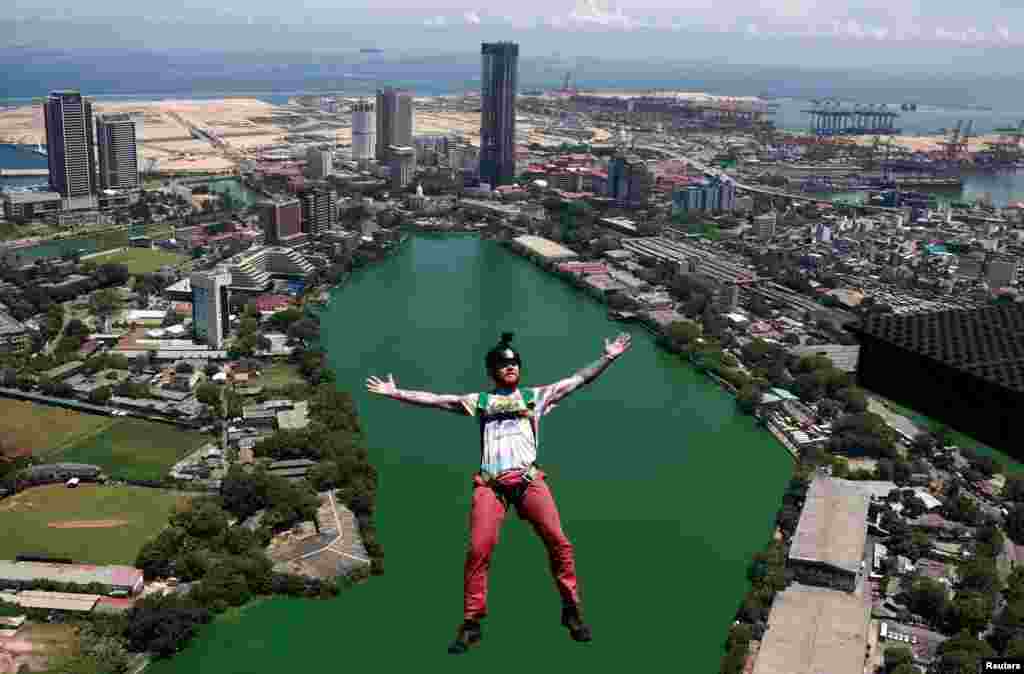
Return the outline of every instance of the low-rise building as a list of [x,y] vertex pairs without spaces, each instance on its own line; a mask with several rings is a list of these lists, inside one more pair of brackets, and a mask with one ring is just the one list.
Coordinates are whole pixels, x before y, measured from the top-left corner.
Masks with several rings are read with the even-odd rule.
[[870,498],[865,491],[833,479],[818,476],[812,479],[791,545],[787,566],[794,571],[797,579],[802,583],[844,590],[850,592],[855,589],[862,569],[867,533],[867,520]]
[[837,591],[794,584],[776,595],[752,674],[862,674],[865,669],[868,626],[870,618],[870,602],[866,602],[860,597]]
[[106,586],[109,594],[120,594],[135,595],[143,589],[143,572],[137,568],[119,565],[101,566],[81,564],[67,564],[15,561],[0,561],[0,587],[18,589],[30,587],[34,584],[43,581],[85,586],[96,584]]
[[65,482],[69,479],[74,478],[85,481],[97,481],[103,478],[102,469],[98,466],[87,464],[63,462],[65,463],[44,464],[27,467],[18,474],[20,478],[31,484],[41,484],[59,482]]
[[61,212],[63,208],[61,194],[54,192],[2,192],[4,219],[12,221],[23,219],[29,220],[51,216],[55,216]]
[[23,324],[6,313],[0,312],[0,353],[15,353],[27,350],[30,346],[31,340],[28,328]]

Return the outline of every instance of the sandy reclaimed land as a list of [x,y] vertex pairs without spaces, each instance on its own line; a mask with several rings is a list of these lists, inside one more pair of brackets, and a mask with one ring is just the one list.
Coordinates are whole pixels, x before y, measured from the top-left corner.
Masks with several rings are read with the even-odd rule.
[[129,523],[127,520],[113,519],[108,520],[78,520],[49,522],[47,526],[51,528],[64,529],[93,528],[110,528],[122,526]]
[[[936,135],[932,136],[909,136],[899,135],[884,138],[890,138],[893,145],[900,146],[915,152],[930,152],[944,149],[942,143],[948,140],[947,136]],[[968,152],[975,152],[986,149],[987,143],[998,141],[1000,137],[996,135],[985,135],[970,138],[968,145]],[[859,136],[853,138],[857,145],[868,146],[873,145],[875,141],[875,136]]]
[[[274,105],[250,98],[228,98],[211,100],[123,101],[94,101],[94,113],[124,112],[136,115],[138,139],[142,148],[154,141],[159,150],[171,153],[209,151],[214,150],[207,142],[192,139],[188,127],[190,123],[220,134],[230,140],[232,134],[242,133],[247,134],[259,133],[262,137],[282,137],[286,129],[265,121],[277,110]],[[46,136],[41,106],[28,105],[0,111],[0,142],[31,143],[41,142]]]
[[635,98],[642,97],[675,98],[698,101],[718,101],[722,100],[741,101],[761,101],[757,96],[723,96],[713,95],[702,92],[668,91],[659,91],[655,92],[645,91],[602,91],[598,92],[580,91],[580,95],[611,98]]

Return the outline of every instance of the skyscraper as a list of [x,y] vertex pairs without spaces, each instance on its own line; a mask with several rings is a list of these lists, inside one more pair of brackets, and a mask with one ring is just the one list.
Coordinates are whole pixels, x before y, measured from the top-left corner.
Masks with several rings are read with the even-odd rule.
[[[647,204],[652,180],[649,172],[643,160],[635,156],[626,156],[620,154],[612,159],[609,164],[607,185],[608,195],[620,205],[625,207],[640,208]],[[699,209],[717,210],[717,206],[713,207],[705,204]],[[717,190],[714,197],[717,204]]]
[[515,114],[518,73],[518,45],[510,42],[482,43],[482,91],[480,163],[480,180],[494,187],[512,182],[515,176]]
[[333,173],[333,154],[329,151],[314,147],[307,150],[307,172],[314,178],[319,179],[323,179]]
[[352,159],[358,162],[364,162],[375,157],[376,150],[376,123],[374,105],[371,101],[360,101],[352,107]]
[[386,161],[390,158],[389,151],[390,146],[397,146],[406,147],[413,145],[413,103],[411,91],[388,88],[377,91],[376,112],[376,122],[377,126],[376,141],[376,158],[381,161]]
[[221,267],[209,272],[196,272],[191,275],[190,280],[192,291],[193,333],[195,341],[205,342],[214,349],[221,349],[228,332],[229,321],[228,310],[228,287],[232,279],[231,273]]
[[311,235],[316,236],[325,232],[337,223],[337,194],[325,186],[318,185],[307,189],[300,195],[302,202],[302,230]]
[[50,188],[66,199],[91,196],[95,191],[95,170],[92,107],[89,100],[76,91],[57,91],[51,93],[44,105],[44,115],[46,134]]
[[309,237],[301,231],[302,211],[300,201],[296,199],[286,199],[275,201],[269,200],[258,203],[261,213],[266,245],[294,247],[306,243]]
[[135,122],[128,113],[100,114],[95,121],[99,161],[99,186],[103,189],[135,189],[140,187],[139,171],[137,155]]
[[389,150],[390,159],[391,187],[394,190],[402,190],[410,184],[416,172],[416,152],[412,147],[404,146],[392,146]]

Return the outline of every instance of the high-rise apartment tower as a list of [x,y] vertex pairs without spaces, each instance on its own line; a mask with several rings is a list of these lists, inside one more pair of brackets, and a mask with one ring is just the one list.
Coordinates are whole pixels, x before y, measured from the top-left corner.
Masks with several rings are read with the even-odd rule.
[[385,161],[390,158],[389,151],[390,146],[407,147],[413,145],[413,98],[410,91],[388,88],[378,91],[376,103],[376,156],[378,160]]
[[519,49],[517,44],[509,42],[482,43],[482,64],[480,172],[480,180],[494,187],[512,182],[515,177],[515,116]]
[[376,156],[376,124],[374,104],[369,101],[359,101],[352,107],[352,161],[363,162],[372,159]]
[[103,189],[116,189],[123,190],[140,188],[140,183],[136,139],[136,129],[135,122],[129,114],[125,113],[100,114],[95,119],[96,138],[99,160],[99,186]]
[[66,198],[87,197],[95,193],[95,169],[92,109],[91,102],[76,91],[58,91],[51,93],[44,105],[44,115],[47,146],[50,189]]

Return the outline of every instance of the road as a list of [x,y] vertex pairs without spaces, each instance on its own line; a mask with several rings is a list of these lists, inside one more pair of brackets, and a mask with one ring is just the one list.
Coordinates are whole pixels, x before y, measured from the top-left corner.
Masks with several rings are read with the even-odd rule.
[[[821,199],[802,194],[788,193],[780,190],[759,186],[754,186],[742,183],[730,176],[733,180],[737,190],[759,194],[821,204],[834,205],[834,201],[826,199]],[[709,167],[704,164],[682,154],[677,154],[663,147],[653,146],[637,146],[642,149],[665,155],[670,159],[682,161],[696,169],[702,173],[719,176],[723,175],[728,176],[726,172],[720,169]],[[858,208],[882,212],[903,213],[902,209],[867,205],[857,205]]]

